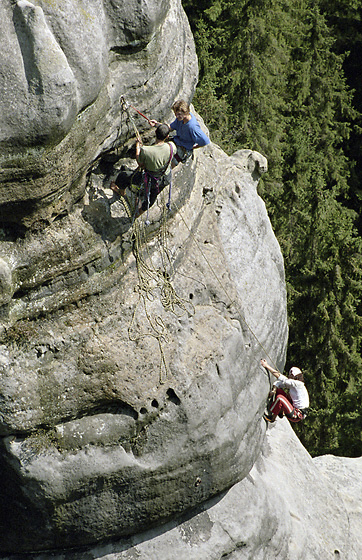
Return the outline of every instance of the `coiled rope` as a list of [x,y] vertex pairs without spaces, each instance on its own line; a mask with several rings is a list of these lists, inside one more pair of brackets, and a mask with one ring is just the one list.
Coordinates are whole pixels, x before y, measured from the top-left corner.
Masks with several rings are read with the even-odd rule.
[[[160,258],[162,265],[159,269],[153,265],[147,241],[145,224],[140,220],[134,220],[132,227],[131,238],[133,242],[132,251],[135,258],[138,280],[135,291],[138,295],[138,300],[134,309],[128,329],[129,340],[135,342],[148,337],[152,337],[157,341],[160,353],[159,376],[159,384],[164,384],[169,374],[169,370],[163,345],[168,343],[167,329],[161,316],[152,314],[149,309],[150,302],[154,301],[158,291],[160,301],[164,310],[180,317],[187,313],[192,315],[195,311],[193,304],[180,297],[174,288],[171,281],[174,271],[167,247],[166,238],[167,209],[166,204],[162,203],[162,211],[159,246],[160,250]],[[138,332],[136,325],[136,316],[143,309],[149,328],[148,332]],[[122,201],[128,215],[131,219],[133,213],[126,199],[122,196]],[[142,247],[148,258],[143,257]],[[167,262],[171,270],[167,271]]]
[[[161,235],[162,239],[160,245],[161,249],[160,254],[163,265],[162,269],[157,269],[152,265],[148,265],[142,255],[141,250],[142,245],[146,247],[151,264],[152,260],[148,251],[148,246],[144,228],[139,227],[139,220],[135,220],[136,207],[132,216],[129,206],[122,196],[126,211],[132,221],[133,254],[135,258],[139,282],[135,290],[139,295],[139,299],[136,305],[128,331],[130,340],[136,341],[149,336],[154,337],[158,343],[161,357],[160,364],[160,384],[165,382],[162,376],[162,366],[164,366],[166,378],[168,374],[168,369],[163,348],[163,342],[167,344],[166,328],[161,317],[157,316],[154,321],[147,310],[147,301],[154,300],[153,289],[158,288],[161,295],[160,300],[164,309],[180,316],[187,313],[186,305],[192,306],[194,314],[195,307],[178,296],[170,280],[170,276],[167,272],[164,260],[165,256],[173,274],[174,273],[172,262],[167,251],[166,234],[167,209],[170,209],[170,194],[168,203],[163,205]],[[273,366],[277,369],[268,352],[246,320],[239,304],[233,300],[211,265],[192,231],[187,224],[179,207],[175,204],[176,208],[184,224],[201,254],[231,305],[236,307],[243,322]],[[141,302],[152,332],[136,336],[132,334],[137,310]],[[122,108],[127,114],[132,124],[137,139],[141,142],[141,138],[134,120],[129,110],[130,106],[150,123],[150,120],[136,108],[126,102],[122,95],[120,101]],[[265,370],[259,362],[259,367],[268,378],[270,389],[272,386],[270,372]],[[178,308],[182,314],[176,313]]]

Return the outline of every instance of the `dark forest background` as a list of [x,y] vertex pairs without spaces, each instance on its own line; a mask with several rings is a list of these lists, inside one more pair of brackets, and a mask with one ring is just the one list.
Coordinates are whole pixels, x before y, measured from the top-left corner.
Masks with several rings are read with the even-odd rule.
[[362,153],[362,47],[362,0],[182,0],[195,38],[200,70],[199,84],[193,102],[209,129],[212,139],[229,154],[240,148],[251,148],[267,157],[269,170],[260,183],[259,192],[266,203],[270,218],[284,256],[288,294],[289,340],[286,369],[295,364],[303,369],[311,398],[311,412],[304,424],[296,427],[299,437],[312,455],[331,453],[346,456],[362,456],[362,346]]

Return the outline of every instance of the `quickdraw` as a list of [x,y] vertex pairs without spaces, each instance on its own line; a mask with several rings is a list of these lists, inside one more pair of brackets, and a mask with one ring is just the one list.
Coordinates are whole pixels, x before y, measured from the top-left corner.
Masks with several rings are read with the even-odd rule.
[[124,111],[128,113],[127,114],[132,124],[137,138],[139,142],[142,142],[141,137],[138,130],[134,120],[129,110],[130,106],[131,107],[126,101],[122,95],[120,98],[120,100],[121,106]]
[[126,107],[127,109],[130,108],[134,109],[137,113],[150,123],[151,122],[150,119],[135,107],[130,104],[125,100],[124,96],[121,96],[120,99],[121,105]]

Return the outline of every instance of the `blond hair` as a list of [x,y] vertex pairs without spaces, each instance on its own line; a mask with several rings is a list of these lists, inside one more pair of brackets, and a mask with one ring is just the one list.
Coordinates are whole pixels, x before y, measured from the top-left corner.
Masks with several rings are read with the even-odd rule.
[[186,114],[189,114],[190,112],[190,107],[188,103],[184,100],[178,100],[174,102],[172,106],[172,110],[176,113],[177,112],[182,112]]

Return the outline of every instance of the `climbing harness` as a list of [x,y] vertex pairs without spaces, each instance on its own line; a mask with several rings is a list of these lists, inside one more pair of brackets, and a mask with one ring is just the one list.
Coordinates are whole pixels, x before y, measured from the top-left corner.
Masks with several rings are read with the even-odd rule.
[[[156,175],[149,171],[144,171],[145,192],[147,200],[147,208],[146,225],[150,225],[149,218],[149,208],[154,202],[158,195],[165,187],[165,173],[171,162],[173,155],[173,150],[171,142],[169,145],[170,149],[170,154],[169,159],[166,165],[161,169],[157,175]],[[172,172],[170,171],[167,178],[169,181],[169,196],[168,201],[165,206],[171,211],[171,200],[172,178]],[[151,202],[151,194],[153,195],[155,192],[155,196],[152,196],[153,200]]]
[[[145,171],[144,174],[145,194],[147,202],[147,208],[146,225],[150,225],[149,218],[149,209],[154,201],[150,202],[151,190],[157,190],[156,198],[157,196],[164,187],[161,188],[161,182],[164,182],[164,174],[169,166],[174,154],[171,142],[169,145],[170,149],[170,156],[166,165],[156,175],[149,171]],[[120,96],[120,102],[123,110],[126,111],[129,118],[133,126],[137,138],[139,142],[142,142],[141,137],[134,120],[129,109],[133,109],[150,123],[150,119],[125,100],[124,96]],[[172,172],[169,175],[169,194],[168,201],[165,206],[171,211]],[[189,157],[186,153],[184,158]]]
[[185,148],[182,146],[177,146],[177,151],[175,155],[175,158],[178,163],[185,163],[188,159],[193,157],[193,150],[189,150]]
[[289,420],[291,422],[295,423],[303,421],[307,417],[308,411],[310,409],[301,409],[293,408],[293,410],[290,414],[286,414],[286,416]]

